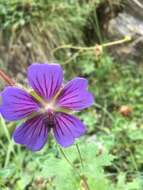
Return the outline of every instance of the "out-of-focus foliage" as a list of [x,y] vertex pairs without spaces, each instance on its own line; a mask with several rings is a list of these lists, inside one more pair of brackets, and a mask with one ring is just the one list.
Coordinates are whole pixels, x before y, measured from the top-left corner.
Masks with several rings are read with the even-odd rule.
[[[64,153],[68,159],[67,161],[60,149],[55,143],[53,138],[49,137],[49,142],[41,152],[33,153],[24,148],[19,145],[15,145],[11,139],[12,131],[19,123],[5,123],[1,117],[0,122],[0,190],[38,190],[109,190],[143,190],[143,121],[142,117],[143,97],[143,73],[142,75],[143,66],[132,62],[121,63],[120,60],[116,61],[107,54],[106,49],[97,59],[95,50],[77,50],[70,48],[60,48],[55,51],[56,46],[72,44],[78,46],[83,46],[88,45],[85,33],[85,27],[90,18],[94,20],[95,28],[99,33],[96,17],[92,18],[95,8],[99,2],[92,0],[71,0],[67,1],[59,0],[37,0],[26,1],[14,0],[10,1],[0,0],[0,18],[1,32],[5,33],[5,39],[11,38],[10,31],[14,34],[19,43],[22,44],[22,39],[18,34],[24,35],[25,39],[30,39],[28,30],[32,31],[32,38],[31,42],[35,44],[35,48],[41,47],[40,51],[45,51],[45,46],[40,44],[47,44],[49,50],[53,55],[54,59],[57,59],[62,65],[65,70],[65,81],[77,76],[85,76],[89,81],[89,87],[95,97],[95,103],[93,107],[77,114],[87,127],[87,135],[79,140],[78,144],[83,162],[83,168],[82,166],[80,156],[76,145],[64,150]],[[130,110],[128,114],[124,114],[123,106],[126,107],[126,112]],[[30,49],[28,53],[33,53],[33,49]],[[39,29],[41,36],[37,36]],[[42,34],[49,34],[47,37]],[[27,54],[23,54],[27,59]],[[33,61],[37,61],[34,56]],[[24,30],[24,34],[20,33]]]
[[[48,57],[54,59],[59,57],[59,52],[56,57],[52,53],[52,49],[60,45],[67,44],[77,44],[84,45],[84,29],[87,23],[87,20],[91,21],[90,14],[96,10],[96,7],[100,1],[98,0],[94,0],[90,1],[86,0],[66,0],[68,1],[60,0],[22,0],[1,0],[0,5],[0,23],[1,37],[0,41],[7,44],[7,46],[15,52],[16,51],[15,46],[21,46],[19,51],[24,51],[27,56],[22,58],[25,59],[30,55],[31,62],[39,58],[39,61],[46,61]],[[29,49],[30,51],[28,55],[25,49],[26,47],[28,52]],[[16,56],[21,60],[20,54]],[[96,27],[95,17],[93,20]],[[96,17],[96,11],[93,16]],[[69,54],[65,56],[69,56]]]

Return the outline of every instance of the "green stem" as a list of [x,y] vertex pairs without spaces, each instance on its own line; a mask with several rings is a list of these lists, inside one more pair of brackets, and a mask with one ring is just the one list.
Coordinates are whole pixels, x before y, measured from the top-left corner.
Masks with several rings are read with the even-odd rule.
[[61,153],[67,162],[73,169],[80,179],[81,176],[78,170],[72,163],[66,155],[62,148],[60,146],[59,148]]
[[[70,45],[64,45],[60,46],[52,50],[54,51],[51,52],[55,53],[57,50],[64,49],[70,49],[81,50],[79,51],[83,50],[87,51],[88,50],[93,50],[97,48],[97,45],[89,47],[74,46]],[[108,47],[121,44],[127,42],[131,41],[132,40],[131,36],[125,36],[123,39],[107,43],[99,45],[100,46],[103,48],[104,47]]]
[[72,163],[68,158],[65,153],[61,147],[59,147],[61,153],[70,166],[74,169],[75,169],[75,167]]
[[6,167],[8,163],[10,158],[11,153],[12,151],[14,155],[15,154],[15,150],[14,150],[12,141],[8,130],[3,118],[1,116],[1,126],[3,127],[3,131],[4,131],[6,136],[9,143],[8,149],[6,153],[6,157],[4,167]]
[[[83,181],[83,185],[84,187],[82,188],[86,187],[86,190],[90,190],[89,187],[88,182],[87,184],[87,179],[84,177],[86,176],[82,176],[77,169],[68,158],[65,153],[61,147],[59,147],[61,153],[67,162],[73,169],[80,179],[81,180]],[[76,144],[76,147],[79,154],[82,166],[83,168],[83,162],[80,151],[78,144]]]
[[12,144],[9,144],[6,156],[4,165],[4,169],[8,164],[10,159],[11,153],[13,150]]
[[11,140],[10,135],[4,120],[2,116],[1,116],[0,120],[1,118],[1,125],[3,128],[4,133],[5,132],[8,142],[11,143]]
[[80,160],[82,168],[84,168],[83,160],[81,154],[80,149],[78,144],[76,144],[77,151],[79,155]]

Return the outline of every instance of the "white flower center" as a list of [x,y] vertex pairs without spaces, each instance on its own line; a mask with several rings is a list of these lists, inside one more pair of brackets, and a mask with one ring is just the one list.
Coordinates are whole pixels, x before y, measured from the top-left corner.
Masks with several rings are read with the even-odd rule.
[[52,110],[54,110],[55,105],[52,103],[45,103],[44,107],[45,111]]

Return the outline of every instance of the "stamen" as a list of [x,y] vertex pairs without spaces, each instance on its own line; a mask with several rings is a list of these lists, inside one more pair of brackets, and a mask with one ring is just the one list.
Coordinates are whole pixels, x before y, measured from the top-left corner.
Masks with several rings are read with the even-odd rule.
[[55,102],[59,96],[61,92],[63,89],[63,88],[62,86],[53,98],[52,101]]
[[38,95],[35,91],[31,90],[30,93],[30,95],[36,99],[40,104],[41,102],[42,107],[43,106],[47,103],[43,100],[43,98]]

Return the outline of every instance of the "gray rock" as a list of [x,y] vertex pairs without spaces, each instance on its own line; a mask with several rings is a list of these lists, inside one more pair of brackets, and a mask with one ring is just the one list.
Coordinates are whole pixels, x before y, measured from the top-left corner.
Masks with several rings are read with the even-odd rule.
[[135,16],[136,17],[143,19],[143,0],[126,0],[125,3],[125,10],[130,14]]
[[122,45],[118,45],[110,48],[111,53],[116,57],[117,57],[125,61],[129,59],[131,60],[135,60],[140,62],[143,61],[143,17],[142,20],[140,16],[134,16],[135,12],[133,15],[128,12],[123,12],[116,15],[118,16],[110,20],[108,25],[107,34],[110,40],[114,40],[115,41],[122,38],[126,36],[130,36],[132,37],[132,41],[128,43],[123,43]]

